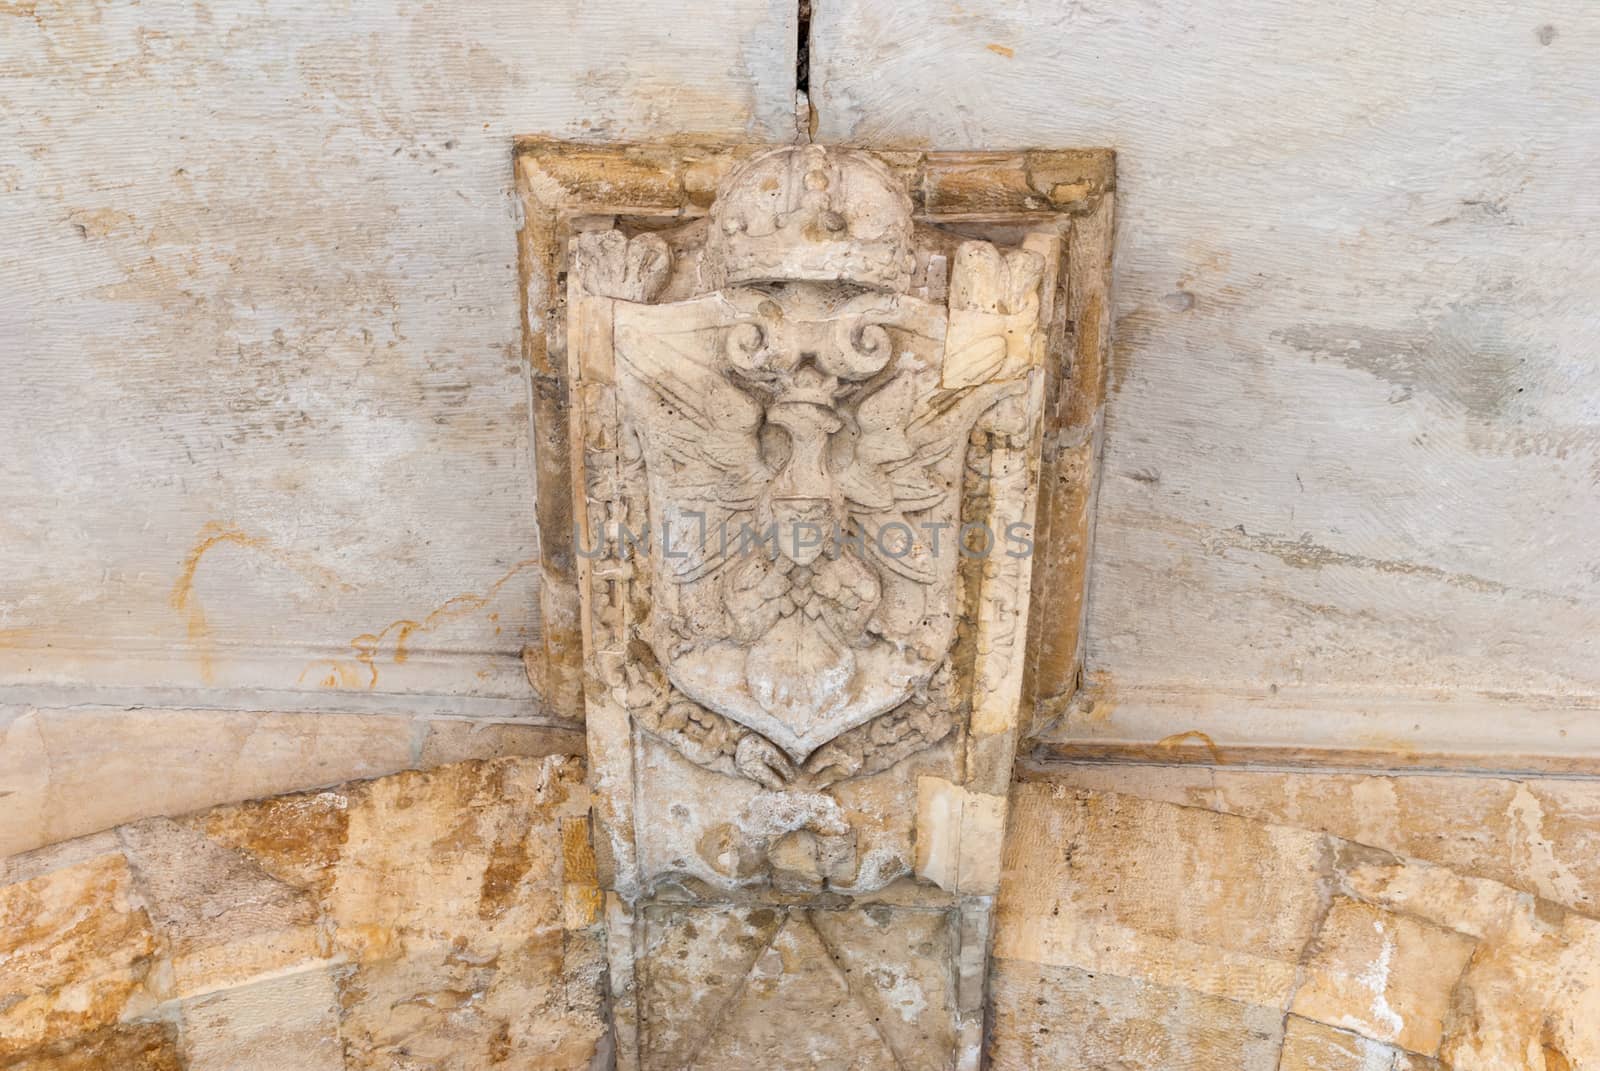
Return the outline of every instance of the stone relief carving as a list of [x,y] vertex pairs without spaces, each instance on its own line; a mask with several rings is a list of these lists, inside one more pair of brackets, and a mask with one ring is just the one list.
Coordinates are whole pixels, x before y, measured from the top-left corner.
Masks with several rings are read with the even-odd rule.
[[[626,204],[571,221],[561,322],[547,328],[564,356],[583,689],[607,922],[619,1067],[976,1067],[984,970],[1008,784],[1020,721],[1040,462],[1069,228],[1066,214],[1048,209],[995,226],[935,226],[918,219],[911,178],[894,157],[808,145],[745,153],[702,190],[700,211],[629,214]],[[842,1024],[837,1051],[752,1059],[772,1016],[826,1014]],[[667,1023],[662,1017],[724,989],[725,1001],[707,1023]],[[903,1007],[861,987],[867,976],[903,988]],[[901,934],[938,933],[904,948]]]

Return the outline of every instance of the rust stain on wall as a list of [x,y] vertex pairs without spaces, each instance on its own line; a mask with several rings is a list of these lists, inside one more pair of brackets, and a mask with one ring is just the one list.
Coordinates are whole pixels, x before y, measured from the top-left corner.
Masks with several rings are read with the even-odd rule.
[[207,620],[203,606],[194,596],[194,585],[197,572],[206,554],[219,545],[231,544],[250,549],[270,551],[269,545],[259,537],[252,536],[236,526],[214,520],[202,527],[200,537],[185,559],[169,596],[169,602],[173,609],[186,616],[188,638],[199,658],[202,681],[209,684],[214,682],[214,663]]
[[214,682],[214,659],[208,623],[204,608],[195,595],[194,588],[197,572],[206,555],[217,546],[229,544],[261,553],[323,586],[329,586],[348,591],[353,589],[328,569],[306,561],[229,522],[211,521],[202,527],[199,538],[186,557],[169,595],[169,603],[173,609],[186,616],[187,634],[199,660],[202,679],[207,685]]
[[1165,736],[1155,744],[1156,751],[1168,751],[1197,746],[1204,748],[1213,762],[1220,765],[1224,763],[1222,752],[1209,735],[1198,730],[1190,730]]
[[505,586],[520,573],[539,562],[536,557],[520,560],[481,593],[470,592],[454,596],[420,619],[402,618],[391,622],[378,631],[361,634],[349,641],[354,653],[354,660],[324,660],[311,663],[300,674],[297,684],[313,676],[320,687],[340,689],[355,688],[375,689],[379,678],[378,660],[386,653],[391,664],[404,664],[410,656],[410,643],[417,634],[429,632],[443,624],[469,616],[488,606]]

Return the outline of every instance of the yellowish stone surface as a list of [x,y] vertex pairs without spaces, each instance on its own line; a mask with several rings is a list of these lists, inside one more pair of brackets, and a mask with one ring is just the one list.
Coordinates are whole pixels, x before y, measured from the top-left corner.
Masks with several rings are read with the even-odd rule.
[[464,763],[216,809],[176,820],[153,819],[7,860],[0,885],[0,1067],[8,1071],[346,1071],[457,1071],[588,1068],[601,1041],[599,936],[593,913],[574,909],[596,899],[593,859],[586,852],[587,793],[578,759],[512,757]]
[[[1567,1071],[1600,1067],[1600,922],[1584,910],[1599,889],[1586,848],[1600,829],[1585,801],[1596,794],[1594,781],[1534,782],[1463,776],[1378,777],[1167,767],[1067,767],[1014,787],[997,935],[991,1054],[997,1068],[1231,1071]],[[1543,801],[1536,864],[1526,817],[1530,800]],[[1561,900],[1538,894],[1559,876]]]
[[[501,757],[215,808],[174,819],[149,819],[0,862],[0,1071],[498,1071],[606,1066],[602,922],[581,763],[567,758]],[[1303,780],[1329,787],[1324,775],[1127,767],[1068,771],[1014,785],[996,939],[987,1058],[1001,1071],[1567,1071],[1600,1067],[1600,919],[1482,873],[1526,840],[1514,823],[1483,826],[1477,863],[1452,854],[1486,798],[1515,802],[1524,785],[1484,778],[1391,779],[1399,797],[1425,792],[1437,807],[1386,828],[1379,810],[1348,812],[1354,838],[1328,833]],[[661,916],[649,925],[647,1022],[663,1052],[732,1067],[773,1041],[760,1033],[764,1012],[704,1050],[708,1009],[798,1000],[837,1011],[845,1049],[816,1051],[872,1066],[924,1044],[919,1007],[957,998],[939,970],[891,975],[873,967],[892,944],[937,965],[948,933],[941,919],[874,907],[865,913],[746,909]],[[1576,859],[1594,830],[1577,806],[1546,822],[1552,859]],[[1295,822],[1226,813],[1212,777],[1252,780],[1253,807]],[[692,924],[699,944],[725,929],[726,964],[674,959]],[[1596,887],[1581,880],[1568,899],[1582,902]],[[1441,835],[1427,859],[1427,822]],[[1417,853],[1391,850],[1399,833]],[[1559,787],[1581,798],[1586,781]]]

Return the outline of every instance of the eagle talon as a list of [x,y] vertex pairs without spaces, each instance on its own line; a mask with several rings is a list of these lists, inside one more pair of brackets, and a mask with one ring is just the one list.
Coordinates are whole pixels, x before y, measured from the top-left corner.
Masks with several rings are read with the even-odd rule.
[[755,733],[750,733],[740,739],[735,750],[735,765],[741,774],[770,790],[781,790],[794,778],[795,772],[793,765],[777,746]]

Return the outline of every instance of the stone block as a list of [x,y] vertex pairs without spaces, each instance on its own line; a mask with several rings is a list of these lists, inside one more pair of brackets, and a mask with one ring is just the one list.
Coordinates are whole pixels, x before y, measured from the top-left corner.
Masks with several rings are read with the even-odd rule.
[[1008,958],[1113,974],[1267,1007],[1285,1007],[1292,992],[1302,951],[1315,931],[1332,878],[1330,843],[1317,834],[1129,796],[1072,791],[1047,784],[1023,783],[1014,790],[998,918],[997,953]]
[[1446,1067],[1434,1060],[1401,1050],[1360,1035],[1295,1016],[1289,1016],[1286,1021],[1283,1049],[1277,1071],[1446,1071]]
[[1306,979],[1295,995],[1291,1011],[1306,1018],[1337,1027],[1426,1056],[1437,1054],[1452,996],[1476,944],[1471,937],[1346,898],[1338,898],[1330,910],[1306,967]]
[[126,859],[120,854],[103,854],[0,888],[0,1059],[116,1023],[143,993],[161,944],[145,910]]
[[1102,1071],[1277,1071],[1283,1017],[1279,1010],[1114,975],[1012,959],[998,959],[993,982],[993,1019],[989,1055],[993,1071],[1052,1071],[1069,1068]]
[[157,817],[119,830],[154,927],[164,941],[173,997],[235,986],[259,976],[301,968],[325,959],[332,949],[320,924],[320,906],[309,892],[275,879],[249,859],[172,820]]
[[330,969],[320,968],[272,977],[210,993],[184,1002],[181,1008],[183,1048],[186,1058],[185,1071],[346,1071],[340,1034],[338,993]]
[[640,965],[644,1071],[674,1071],[686,1067],[735,1071],[747,1069],[865,1071],[948,1067],[959,1034],[950,968],[953,928],[948,913],[878,905],[829,910],[776,906],[708,906],[659,904],[646,909],[645,953]]

